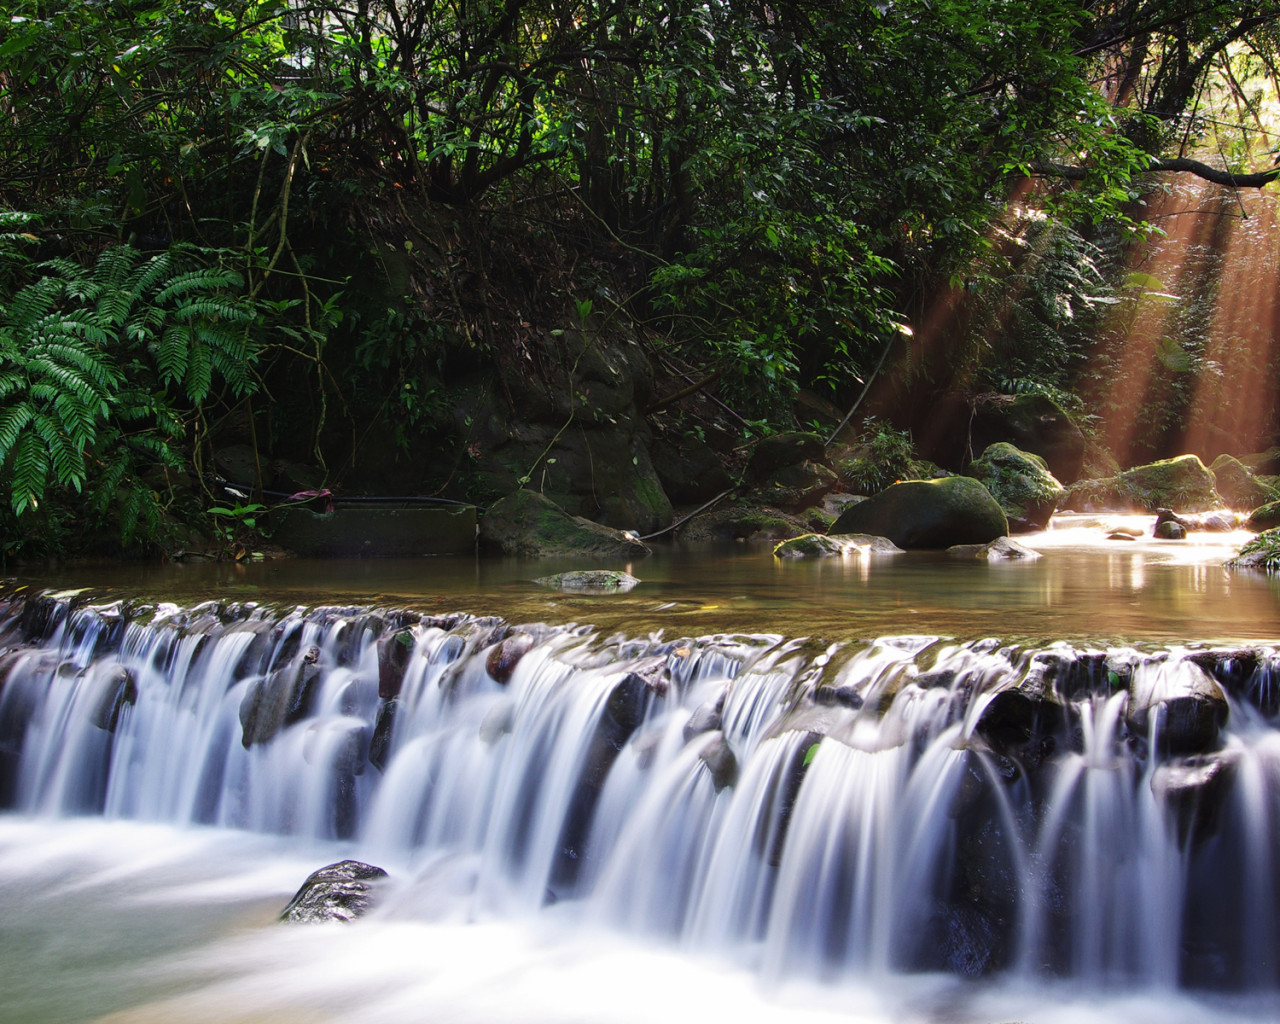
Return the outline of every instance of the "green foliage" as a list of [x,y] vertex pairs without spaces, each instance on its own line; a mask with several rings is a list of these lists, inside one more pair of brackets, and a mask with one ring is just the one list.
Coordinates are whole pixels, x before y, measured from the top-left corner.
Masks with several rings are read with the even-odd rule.
[[858,454],[841,465],[842,473],[850,487],[858,493],[875,494],[898,480],[915,478],[918,474],[915,469],[916,450],[908,432],[895,428],[890,424],[868,417],[858,437]]
[[1230,567],[1246,567],[1261,568],[1268,572],[1280,572],[1280,527],[1260,533],[1241,547],[1235,558],[1226,563]]
[[19,269],[0,298],[0,463],[4,468],[3,495],[19,524],[52,493],[88,491],[87,508],[101,517],[116,514],[123,540],[128,544],[141,524],[149,534],[160,525],[159,497],[137,478],[146,464],[177,465],[180,460],[171,443],[183,436],[182,408],[204,403],[216,381],[238,396],[255,389],[252,366],[257,350],[248,333],[257,316],[237,292],[240,276],[219,266],[201,265],[193,248],[180,246],[148,256],[125,244],[107,248],[87,267],[65,257],[34,264],[13,235],[0,240],[6,263]]

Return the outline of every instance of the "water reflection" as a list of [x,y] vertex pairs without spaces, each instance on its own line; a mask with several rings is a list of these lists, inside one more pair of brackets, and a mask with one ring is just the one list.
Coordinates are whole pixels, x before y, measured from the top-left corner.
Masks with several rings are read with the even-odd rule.
[[203,564],[88,567],[20,575],[21,581],[43,586],[110,588],[113,592],[177,601],[223,599],[295,604],[396,604],[430,612],[458,611],[500,615],[515,621],[579,622],[638,636],[659,629],[676,634],[764,631],[839,640],[905,633],[937,633],[963,638],[993,635],[1009,639],[1061,639],[1103,642],[1254,642],[1275,640],[1280,599],[1275,581],[1260,572],[1227,570],[1223,564],[1247,535],[1193,534],[1190,542],[1104,540],[1102,529],[1068,525],[1020,540],[1043,555],[1034,562],[989,563],[930,552],[838,559],[780,561],[765,547],[659,548],[651,558],[624,566],[643,582],[628,594],[582,595],[554,593],[531,583],[536,577],[584,566],[569,561],[444,557],[414,560],[278,561],[244,565]]

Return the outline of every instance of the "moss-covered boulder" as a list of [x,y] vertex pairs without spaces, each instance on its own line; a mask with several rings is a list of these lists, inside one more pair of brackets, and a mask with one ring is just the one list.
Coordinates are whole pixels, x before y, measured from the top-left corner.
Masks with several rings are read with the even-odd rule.
[[830,557],[853,558],[871,555],[889,555],[903,553],[901,549],[886,537],[862,534],[844,535],[810,533],[784,541],[773,548],[775,557],[786,560]]
[[1037,455],[1022,451],[1008,442],[998,442],[987,447],[980,457],[970,464],[968,475],[980,481],[996,500],[1005,514],[1011,533],[1028,532],[1044,529],[1066,490],[1048,469],[1045,460]]
[[746,480],[751,483],[764,483],[782,468],[806,462],[821,462],[824,457],[824,442],[816,433],[795,431],[781,433],[764,438],[758,442],[752,452],[746,468]]
[[1083,433],[1064,410],[1044,395],[1025,394],[1021,395],[988,395],[974,403],[969,437],[974,451],[983,451],[991,444],[1002,441],[1009,442],[1022,451],[1033,453],[1044,459],[1050,471],[1059,481],[1072,482],[1080,476],[1086,445]]
[[1280,501],[1272,501],[1253,510],[1243,524],[1245,528],[1257,532],[1262,532],[1280,527]]
[[1246,465],[1232,456],[1224,454],[1214,460],[1210,468],[1215,480],[1215,489],[1231,509],[1254,509],[1279,498],[1274,489],[1260,481]]
[[650,554],[650,549],[632,535],[570,514],[543,495],[526,489],[522,489],[492,505],[479,522],[479,537],[482,547],[509,555],[537,557],[575,557],[597,559],[630,559]]
[[986,544],[957,545],[947,549],[947,555],[953,558],[978,560],[991,562],[1008,561],[1033,561],[1042,557],[1040,553],[1008,537],[1000,537]]
[[1008,533],[1008,523],[999,505],[983,485],[971,477],[948,477],[931,480],[899,482],[846,510],[830,530],[831,534],[870,534],[886,537],[903,549],[941,549],[960,544],[984,544]]
[[1223,500],[1216,490],[1213,474],[1197,456],[1189,454],[1132,468],[1119,474],[1117,478],[1120,485],[1132,498],[1138,507],[1150,511],[1163,507],[1188,512],[1202,511],[1223,506]]

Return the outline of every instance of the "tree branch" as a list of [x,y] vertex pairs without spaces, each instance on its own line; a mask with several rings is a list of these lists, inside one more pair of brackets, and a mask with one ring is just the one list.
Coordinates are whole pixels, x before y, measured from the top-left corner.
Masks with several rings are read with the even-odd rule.
[[[1213,183],[1235,188],[1260,188],[1280,178],[1280,165],[1265,171],[1243,174],[1235,174],[1189,158],[1153,158],[1145,173],[1176,172],[1190,173]],[[1078,181],[1083,180],[1088,176],[1089,170],[1083,167],[1049,162],[1036,162],[1029,165],[1033,176],[1055,177]]]

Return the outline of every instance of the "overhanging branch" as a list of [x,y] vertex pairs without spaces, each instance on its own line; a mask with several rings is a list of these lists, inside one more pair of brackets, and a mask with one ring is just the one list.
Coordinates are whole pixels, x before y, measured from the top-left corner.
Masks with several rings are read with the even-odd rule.
[[[1265,171],[1243,174],[1235,174],[1189,158],[1153,158],[1145,173],[1174,172],[1189,173],[1216,184],[1239,188],[1260,188],[1280,178],[1280,165]],[[1048,162],[1037,162],[1030,165],[1031,173],[1036,176],[1063,178],[1069,180],[1084,180],[1090,172],[1084,167]]]

